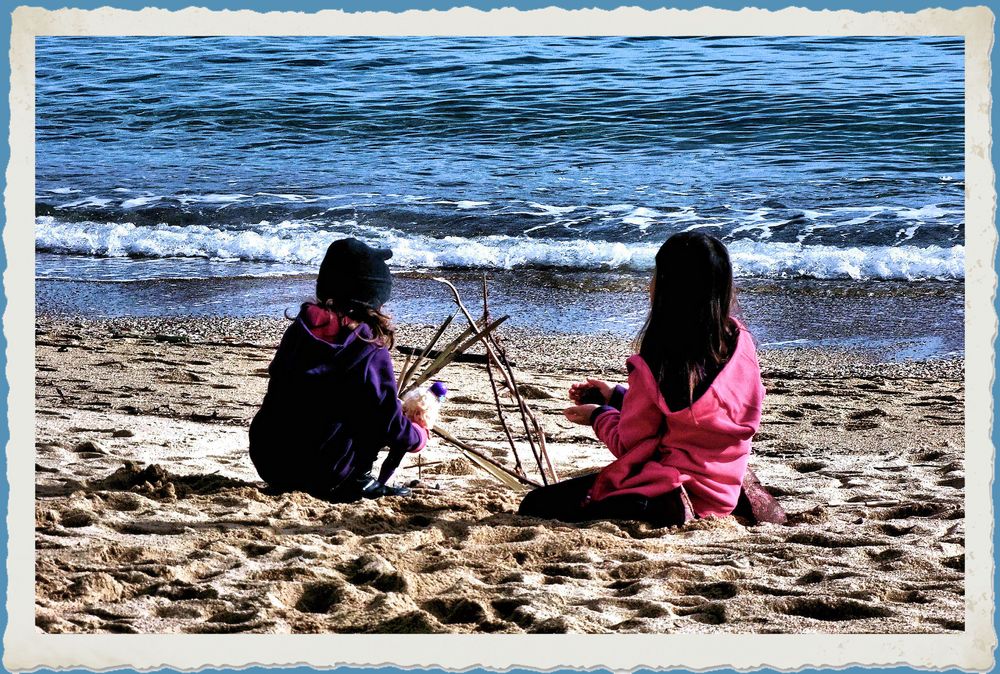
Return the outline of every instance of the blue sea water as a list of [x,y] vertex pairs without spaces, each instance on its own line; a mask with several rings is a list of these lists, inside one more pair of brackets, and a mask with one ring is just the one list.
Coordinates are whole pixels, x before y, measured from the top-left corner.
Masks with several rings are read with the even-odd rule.
[[329,241],[349,234],[393,248],[396,271],[450,268],[594,270],[628,274],[650,269],[658,245],[673,232],[700,228],[727,241],[739,277],[886,280],[964,279],[964,46],[961,38],[591,38],[39,37],[36,41],[36,256],[39,279],[272,276],[313,272]]

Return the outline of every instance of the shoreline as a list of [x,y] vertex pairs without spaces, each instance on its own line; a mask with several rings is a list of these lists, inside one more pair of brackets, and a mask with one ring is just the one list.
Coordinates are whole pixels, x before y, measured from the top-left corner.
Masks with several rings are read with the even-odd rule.
[[[962,358],[964,353],[964,282],[938,282],[768,281],[758,279],[737,281],[741,317],[764,349],[809,348],[855,352],[887,362]],[[35,279],[38,315],[57,315],[67,318],[175,318],[279,320],[287,312],[295,313],[314,291],[314,276],[154,280],[120,282]],[[610,273],[543,274],[531,272],[489,275],[491,314],[511,316],[507,329],[629,341],[640,329],[649,304],[645,276]],[[397,275],[388,311],[400,325],[437,325],[455,310],[449,291],[428,275]],[[473,314],[480,312],[482,275],[466,272],[441,274],[453,280]]]
[[[36,328],[73,334],[81,330],[101,332],[113,337],[143,334],[158,336],[165,341],[200,342],[222,341],[268,349],[274,349],[292,319],[267,317],[183,316],[94,318],[41,312],[36,315]],[[757,349],[762,368],[778,371],[794,370],[804,373],[845,377],[852,376],[898,378],[934,376],[950,380],[965,381],[965,357],[926,358],[898,361],[878,357],[883,353],[878,350],[822,346],[783,345],[777,348],[758,343]],[[508,324],[499,332],[515,366],[548,373],[562,371],[577,373],[592,371],[609,375],[624,371],[625,360],[634,353],[630,335],[556,333]],[[397,345],[423,348],[438,326],[427,323],[395,323],[397,330]],[[459,333],[456,325],[444,332],[442,341]],[[550,355],[553,350],[570,355],[553,361]],[[481,347],[473,346],[469,353],[482,353]],[[402,358],[395,350],[394,358]]]
[[[246,451],[246,429],[267,387],[266,369],[285,321],[235,318],[66,320],[41,315],[36,324],[36,624],[42,632],[414,632],[945,633],[964,629],[964,364],[957,360],[882,364],[827,350],[763,352],[761,358],[766,394],[764,421],[755,439],[751,466],[789,514],[791,526],[748,526],[731,517],[658,530],[636,522],[560,523],[516,516],[520,496],[472,467],[440,439],[399,467],[396,483],[419,482],[412,497],[333,505],[299,493],[275,495],[263,490]],[[555,468],[563,479],[598,469],[612,459],[589,429],[569,424],[561,415],[567,386],[588,373],[623,382],[627,339],[542,334],[500,329],[526,396],[542,421]],[[511,461],[482,365],[453,364],[440,375],[451,391],[441,419],[454,435],[510,466]],[[402,325],[398,342],[422,344],[432,328]]]

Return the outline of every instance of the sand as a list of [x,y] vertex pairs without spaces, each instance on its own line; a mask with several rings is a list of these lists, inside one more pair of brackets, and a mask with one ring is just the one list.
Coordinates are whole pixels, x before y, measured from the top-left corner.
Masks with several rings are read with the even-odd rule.
[[[36,328],[36,625],[43,632],[195,633],[264,632],[548,632],[920,633],[964,630],[964,370],[957,360],[890,364],[846,352],[793,350],[761,353],[767,399],[751,465],[791,515],[789,525],[749,525],[732,517],[697,521],[665,530],[634,522],[560,523],[516,516],[519,496],[476,469],[440,439],[401,466],[396,482],[420,481],[410,497],[334,505],[300,493],[273,495],[262,488],[246,453],[246,429],[266,388],[266,369],[285,322],[250,318],[74,320],[42,316]],[[539,413],[561,478],[598,469],[612,458],[586,427],[570,425],[561,415],[568,385],[589,373],[621,381],[629,344],[615,337],[542,336],[518,329],[503,332],[526,394]],[[441,420],[454,434],[502,461],[510,461],[482,365],[452,365],[441,377],[452,391]],[[430,331],[426,326],[401,326],[400,343],[421,345]]]

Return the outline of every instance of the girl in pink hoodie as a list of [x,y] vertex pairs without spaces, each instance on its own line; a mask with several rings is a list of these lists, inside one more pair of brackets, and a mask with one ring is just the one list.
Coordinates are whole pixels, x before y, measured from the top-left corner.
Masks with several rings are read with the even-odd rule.
[[629,388],[591,379],[570,388],[569,396],[575,404],[563,412],[571,422],[590,425],[617,459],[599,472],[537,489],[523,498],[520,514],[571,521],[599,519],[639,519],[661,526],[681,523],[693,516],[729,516],[739,500],[753,436],[759,426],[764,393],[753,338],[730,314],[734,304],[732,269],[727,250],[719,239],[695,231],[670,236],[657,253],[649,316],[636,342],[638,352],[627,360]]

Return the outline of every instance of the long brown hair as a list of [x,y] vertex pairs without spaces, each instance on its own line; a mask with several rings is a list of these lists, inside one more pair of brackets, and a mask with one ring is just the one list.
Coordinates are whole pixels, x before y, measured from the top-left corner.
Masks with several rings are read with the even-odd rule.
[[376,343],[391,351],[394,345],[396,328],[392,323],[391,317],[383,311],[358,302],[339,302],[333,299],[327,299],[323,301],[317,301],[318,305],[338,314],[367,325],[371,330],[372,338],[364,340],[372,343]]
[[[371,343],[376,343],[390,350],[394,347],[396,327],[391,323],[391,317],[379,309],[375,309],[363,304],[350,303],[354,305],[344,308],[343,304],[330,299],[323,301],[317,300],[313,303],[340,316],[346,316],[355,321],[368,325],[372,333],[372,339],[360,338],[364,341]],[[293,321],[297,318],[292,314],[286,308],[285,319]]]
[[725,246],[719,239],[699,232],[682,232],[669,237],[656,254],[656,268],[652,286],[650,312],[635,342],[635,348],[653,372],[669,408],[674,411],[690,406],[708,387],[735,350],[739,329],[731,315],[736,307],[731,262]]

